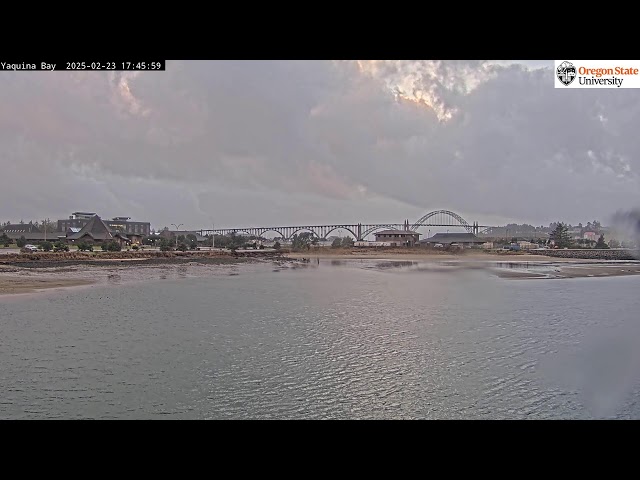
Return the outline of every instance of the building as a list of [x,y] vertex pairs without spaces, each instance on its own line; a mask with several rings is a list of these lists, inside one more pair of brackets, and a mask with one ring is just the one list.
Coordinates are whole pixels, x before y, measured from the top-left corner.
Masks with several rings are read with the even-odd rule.
[[3,226],[4,227],[0,226],[0,230],[4,231],[7,235],[11,233],[19,234],[32,233],[41,233],[41,230],[31,223],[21,223],[19,224],[11,224]]
[[199,233],[195,231],[182,231],[176,230],[178,231],[162,230],[159,235],[174,242],[179,237],[183,235],[186,241],[189,235],[195,236],[196,241],[199,245],[203,245],[205,242],[209,241],[209,237],[203,236]]
[[125,234],[117,230],[112,230],[98,215],[94,215],[79,231],[75,232],[76,227],[70,227],[66,238],[69,242],[78,243],[98,244],[100,243],[114,241],[118,243],[122,246],[131,243],[131,239]]
[[521,250],[529,250],[538,248],[539,246],[538,244],[527,241],[518,241],[517,243]]
[[407,219],[404,223],[404,230],[399,230],[393,229],[385,230],[375,233],[376,242],[387,243],[392,247],[403,246],[413,247],[418,243],[420,234],[409,229],[409,223]]
[[585,231],[582,238],[588,240],[593,241],[597,241],[598,239],[598,234],[592,231]]
[[[150,235],[151,231],[150,222],[132,222],[130,217],[115,217],[112,219],[103,221],[111,230],[120,232],[128,236],[134,235],[142,237]],[[82,228],[94,218],[97,214],[86,212],[74,212],[68,219],[58,220],[58,231],[66,232],[71,228]]]
[[55,242],[61,239],[64,240],[65,236],[65,232],[45,232],[31,223],[24,223],[22,224],[11,224],[4,226],[0,226],[0,237],[4,234],[9,238],[14,241],[24,237],[27,242],[37,242],[48,241]]
[[472,233],[438,233],[427,239],[420,241],[420,245],[432,247],[438,244],[447,247],[453,244],[463,247],[469,247],[482,246],[485,242],[485,240],[478,237]]

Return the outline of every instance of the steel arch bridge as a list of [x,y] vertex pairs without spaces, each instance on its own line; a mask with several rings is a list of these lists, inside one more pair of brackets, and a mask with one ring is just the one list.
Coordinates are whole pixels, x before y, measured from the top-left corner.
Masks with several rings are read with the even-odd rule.
[[463,228],[470,233],[478,234],[480,229],[487,229],[491,226],[481,225],[476,222],[469,223],[459,215],[449,210],[437,210],[428,213],[412,224],[408,222],[404,223],[385,223],[367,224],[363,223],[347,224],[312,225],[276,226],[217,229],[202,229],[198,231],[203,236],[212,234],[221,235],[244,234],[260,238],[267,232],[277,233],[283,240],[289,240],[296,234],[307,232],[318,238],[324,239],[334,231],[340,229],[348,231],[356,240],[363,240],[368,236],[376,231],[390,229],[405,230],[408,226],[410,231],[416,232],[419,227],[458,227]]
[[427,213],[411,226],[411,230],[415,231],[422,226],[439,226],[443,227],[448,226],[455,227],[459,226],[465,228],[467,232],[473,233],[477,233],[477,222],[474,222],[473,226],[469,225],[468,222],[459,215],[453,212],[446,210],[438,210]]

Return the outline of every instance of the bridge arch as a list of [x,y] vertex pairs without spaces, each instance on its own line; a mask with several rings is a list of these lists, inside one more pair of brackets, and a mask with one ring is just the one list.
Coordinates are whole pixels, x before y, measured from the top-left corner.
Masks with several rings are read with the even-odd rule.
[[[451,211],[445,210],[436,210],[428,213],[422,217],[411,226],[411,230],[416,231],[421,226],[459,226],[465,228],[467,232],[473,232],[473,227],[459,215]],[[426,222],[434,217],[438,220],[434,222]],[[451,219],[455,220],[459,224],[455,225]]]
[[351,234],[357,242],[358,238],[357,234],[353,232],[354,231],[349,228],[344,226],[337,226],[329,230],[325,233],[325,238],[327,238],[331,232],[342,229],[346,230],[351,233]]
[[307,227],[302,227],[297,229],[292,232],[291,233],[287,239],[288,240],[290,240],[293,236],[299,232],[303,232],[306,231],[312,233],[315,237],[320,238],[322,238],[319,234],[312,229]]
[[281,238],[285,239],[287,238],[285,234],[280,231],[276,229],[270,228],[266,228],[268,229],[261,230],[259,234],[260,237],[262,237],[265,233],[270,232],[274,232],[280,235]]

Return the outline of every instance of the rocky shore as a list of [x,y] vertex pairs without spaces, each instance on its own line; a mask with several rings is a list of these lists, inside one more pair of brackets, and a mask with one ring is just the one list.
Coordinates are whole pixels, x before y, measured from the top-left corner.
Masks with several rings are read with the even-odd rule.
[[534,255],[542,255],[548,257],[558,258],[577,259],[604,260],[635,260],[640,259],[640,251],[636,250],[620,249],[550,249],[546,250],[531,250],[527,253]]

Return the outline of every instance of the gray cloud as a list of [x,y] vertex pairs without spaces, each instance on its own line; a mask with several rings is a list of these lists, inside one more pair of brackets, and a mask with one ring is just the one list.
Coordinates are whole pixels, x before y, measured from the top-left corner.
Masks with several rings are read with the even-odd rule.
[[0,76],[0,153],[2,172],[0,214],[11,220],[66,215],[70,210],[89,209],[108,215],[131,215],[148,218],[158,227],[178,220],[194,227],[209,224],[208,217],[216,217],[216,224],[285,223],[314,219],[319,222],[413,220],[431,209],[450,208],[473,220],[488,222],[513,220],[539,224],[559,219],[574,222],[606,216],[620,208],[633,206],[639,189],[640,139],[633,130],[640,112],[637,90],[554,90],[552,62],[533,65],[486,61],[453,62],[415,61],[342,62],[308,61],[217,61],[213,62],[168,62],[166,72],[122,73],[3,72]]

